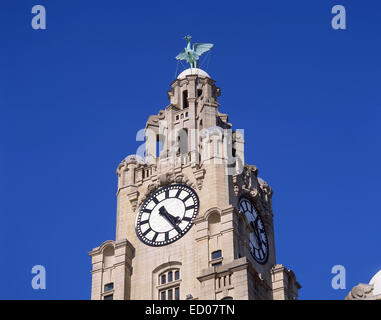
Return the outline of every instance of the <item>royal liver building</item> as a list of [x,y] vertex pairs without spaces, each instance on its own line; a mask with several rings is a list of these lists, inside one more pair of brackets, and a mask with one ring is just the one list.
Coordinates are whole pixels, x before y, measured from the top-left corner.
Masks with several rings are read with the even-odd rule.
[[211,48],[212,44],[190,44],[190,37],[186,37],[189,45],[176,57],[190,63],[191,67],[182,72],[170,85],[168,106],[148,118],[145,128],[146,140],[144,154],[129,156],[120,163],[117,169],[118,177],[116,239],[104,242],[89,253],[92,258],[92,299],[137,299],[160,300],[197,299],[296,299],[300,286],[293,272],[276,261],[274,237],[272,202],[272,191],[268,184],[259,177],[256,166],[244,164],[244,141],[242,132],[233,130],[227,115],[219,112],[220,89],[206,72],[198,68],[198,57]]

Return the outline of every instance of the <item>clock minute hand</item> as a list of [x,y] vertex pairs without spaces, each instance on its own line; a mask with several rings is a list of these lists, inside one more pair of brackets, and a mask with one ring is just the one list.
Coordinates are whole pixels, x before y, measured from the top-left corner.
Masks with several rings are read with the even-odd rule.
[[178,233],[181,233],[181,229],[177,226],[177,223],[179,219],[178,217],[174,217],[168,213],[164,206],[162,206],[159,210],[160,215],[164,216],[173,226]]

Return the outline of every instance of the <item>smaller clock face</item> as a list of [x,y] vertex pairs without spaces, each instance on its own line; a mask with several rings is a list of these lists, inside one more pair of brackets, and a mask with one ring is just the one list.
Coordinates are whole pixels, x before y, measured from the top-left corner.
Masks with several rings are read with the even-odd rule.
[[171,243],[182,237],[192,227],[192,219],[197,215],[199,208],[199,201],[197,195],[193,189],[185,185],[177,184],[161,188],[149,195],[142,205],[137,216],[135,225],[136,233],[139,239],[146,244],[152,246],[163,246]]
[[250,226],[250,232],[249,236],[250,240],[250,247],[251,253],[254,258],[258,263],[263,264],[267,263],[268,255],[268,239],[264,227],[264,225],[257,211],[252,203],[249,199],[242,197],[239,202],[239,207],[240,211],[244,213],[248,222]]

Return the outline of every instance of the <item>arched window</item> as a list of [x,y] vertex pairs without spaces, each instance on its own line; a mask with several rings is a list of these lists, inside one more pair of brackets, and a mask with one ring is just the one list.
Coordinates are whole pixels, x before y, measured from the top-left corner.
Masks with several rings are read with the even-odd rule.
[[114,249],[112,246],[108,246],[104,249],[103,254],[104,264],[104,268],[112,267],[114,263]]
[[178,269],[169,269],[171,270],[167,270],[159,275],[159,283],[158,287],[159,291],[159,299],[162,300],[179,300],[180,298],[180,270]]
[[209,216],[208,221],[209,235],[214,235],[220,232],[220,226],[221,220],[220,216],[216,211]]

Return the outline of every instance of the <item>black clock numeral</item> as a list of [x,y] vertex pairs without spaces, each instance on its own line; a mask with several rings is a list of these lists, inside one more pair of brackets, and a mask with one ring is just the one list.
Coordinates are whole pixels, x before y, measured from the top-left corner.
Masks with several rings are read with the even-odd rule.
[[185,217],[181,220],[187,221],[191,221],[193,219],[189,217]]
[[183,199],[181,200],[185,203],[190,197],[191,199],[191,195],[189,193],[188,196],[187,196]]
[[152,199],[155,203],[156,204],[160,203],[159,202],[159,200],[155,197],[152,198]]
[[195,205],[193,205],[186,207],[185,210],[189,210],[195,208]]
[[144,232],[141,234],[144,236],[149,233],[149,232],[153,229],[149,228]]
[[144,213],[150,213],[153,211],[150,209],[146,209],[146,208],[142,210]]
[[183,189],[178,189],[177,194],[176,192],[175,198],[178,198],[182,190]]
[[166,232],[165,235],[165,241],[168,241],[169,239],[169,232]]
[[148,219],[147,219],[148,220],[144,220],[139,223],[142,225],[150,222],[149,221]]
[[157,233],[156,232],[153,238],[152,237],[152,242],[155,242],[159,234]]
[[165,197],[166,199],[169,198],[169,189],[166,189],[165,193]]

